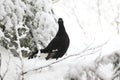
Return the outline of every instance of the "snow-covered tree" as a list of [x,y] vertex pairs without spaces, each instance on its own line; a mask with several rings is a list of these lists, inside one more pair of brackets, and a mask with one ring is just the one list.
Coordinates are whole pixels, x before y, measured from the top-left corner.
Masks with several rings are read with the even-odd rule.
[[56,31],[56,24],[54,16],[52,9],[52,1],[50,0],[3,0],[1,1],[0,2],[0,25],[1,31],[0,31],[3,35],[3,36],[0,40],[0,44],[11,51],[16,56],[18,56],[20,54],[24,56],[28,56],[28,54],[32,51],[34,51],[34,49],[39,48],[46,46],[53,36],[55,35]]

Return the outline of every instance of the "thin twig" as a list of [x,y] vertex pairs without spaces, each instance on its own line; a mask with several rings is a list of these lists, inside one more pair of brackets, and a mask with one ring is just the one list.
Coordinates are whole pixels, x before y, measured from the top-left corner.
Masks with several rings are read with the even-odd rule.
[[9,69],[10,61],[10,57],[9,55],[9,59],[7,63],[7,67],[4,73],[3,72],[3,77],[1,74],[0,76],[1,80],[3,80],[5,77]]

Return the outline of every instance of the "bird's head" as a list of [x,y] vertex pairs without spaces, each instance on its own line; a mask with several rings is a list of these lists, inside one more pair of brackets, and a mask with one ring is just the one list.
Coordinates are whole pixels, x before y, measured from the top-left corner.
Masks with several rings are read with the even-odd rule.
[[58,21],[59,24],[63,23],[63,19],[61,18],[59,18]]

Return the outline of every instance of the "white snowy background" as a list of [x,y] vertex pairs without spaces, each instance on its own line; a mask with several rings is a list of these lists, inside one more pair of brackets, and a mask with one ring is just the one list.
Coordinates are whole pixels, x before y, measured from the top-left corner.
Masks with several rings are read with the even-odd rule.
[[[47,45],[52,37],[53,37],[57,31],[58,26],[55,22],[54,17],[56,20],[60,17],[61,17],[63,18],[65,27],[68,34],[70,38],[70,45],[68,50],[66,54],[63,58],[56,60],[50,60],[46,61],[45,59],[38,57],[28,60],[27,58],[23,58],[20,54],[20,57],[14,57],[9,50],[6,49],[2,46],[0,46],[1,60],[1,70],[0,68],[1,73],[0,78],[1,76],[1,80],[120,80],[120,0],[51,0],[33,0],[34,4],[34,8],[32,13],[31,6],[29,5],[32,0],[1,0],[0,3],[0,19],[1,23],[6,25],[7,30],[12,31],[10,30],[13,25],[16,26],[16,35],[17,33],[17,29],[23,27],[23,22],[22,20],[23,16],[27,14],[33,18],[34,27],[33,28],[34,37],[35,41],[39,43],[39,40],[42,40],[45,45]],[[9,16],[7,16],[13,12],[15,7],[16,8],[17,12],[12,14],[13,16],[14,15],[12,20]],[[21,48],[19,44],[19,47],[17,51],[21,53],[21,49],[27,49],[29,52],[28,48],[22,48]],[[18,45],[19,43],[19,39],[27,35],[19,36],[18,34],[17,39]],[[0,38],[4,37],[2,30],[0,30]],[[46,30],[42,30],[42,27],[38,27],[36,30],[36,26],[41,26],[44,25],[45,29]],[[39,38],[37,34],[41,33],[45,33],[40,37]],[[52,15],[50,11],[52,9],[54,13],[54,15]],[[44,12],[42,12],[41,7],[43,7],[44,5]],[[41,45],[37,45],[38,49],[39,48],[43,47]],[[28,26],[24,27],[29,31],[29,27]],[[34,10],[36,10],[37,13],[34,13]],[[24,11],[25,10],[28,12],[24,13]],[[41,24],[37,24],[37,20],[39,23]],[[15,2],[14,4],[11,2]],[[26,4],[24,3],[22,2],[26,2]],[[2,19],[5,18],[4,20]]]

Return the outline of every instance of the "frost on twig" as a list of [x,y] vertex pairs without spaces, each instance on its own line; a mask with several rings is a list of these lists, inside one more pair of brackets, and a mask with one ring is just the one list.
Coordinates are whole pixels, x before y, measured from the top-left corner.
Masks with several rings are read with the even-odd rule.
[[[98,59],[97,57],[94,61],[91,62],[91,60],[89,63],[88,59],[86,62],[85,59],[83,61],[79,61],[79,63],[75,65],[72,66],[68,71],[65,77],[65,80],[71,80],[71,79],[75,80],[73,79],[78,80],[119,80],[120,78],[120,51],[114,51],[116,52],[109,53],[109,55],[102,56],[102,57]],[[87,58],[89,58],[88,56]]]

